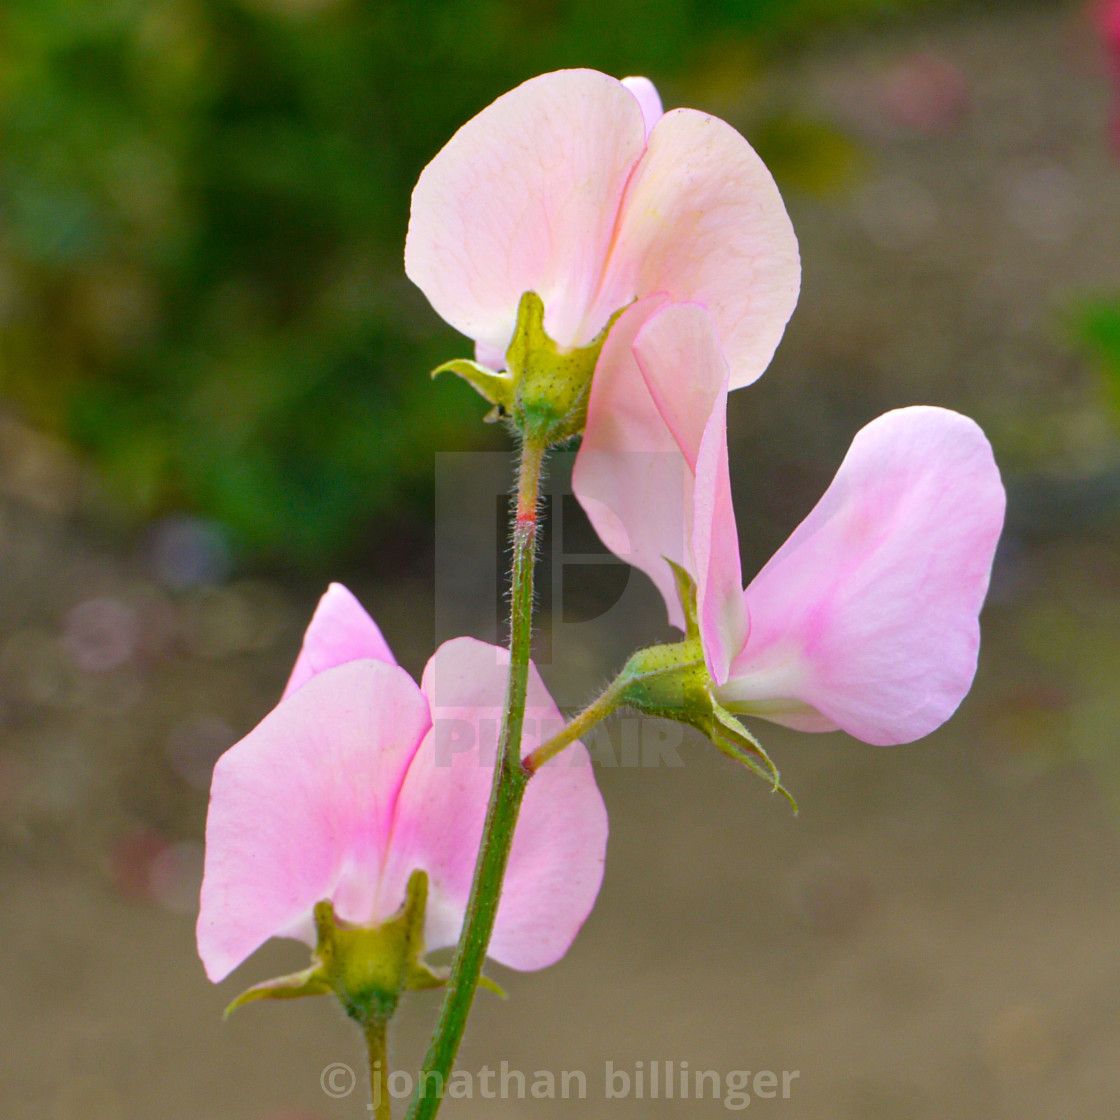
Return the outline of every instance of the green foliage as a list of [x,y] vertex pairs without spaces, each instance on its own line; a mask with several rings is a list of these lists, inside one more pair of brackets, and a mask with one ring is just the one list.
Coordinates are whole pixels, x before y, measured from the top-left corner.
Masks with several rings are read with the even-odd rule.
[[1100,371],[1107,400],[1116,418],[1120,422],[1120,301],[1101,300],[1090,304],[1081,311],[1078,320],[1078,332],[1092,359]]
[[[449,381],[432,386],[425,373],[461,348],[402,277],[401,258],[409,193],[422,166],[462,122],[503,91],[536,72],[573,64],[650,74],[669,87],[711,56],[709,42],[740,44],[727,57],[745,59],[827,29],[852,14],[878,15],[929,0],[295,0],[7,0],[0,10],[0,392],[34,422],[67,436],[96,460],[113,490],[141,515],[190,507],[225,521],[245,548],[294,562],[319,562],[362,539],[377,520],[423,491],[435,447],[468,447],[483,436],[474,395]],[[765,137],[770,149],[792,150],[807,179],[828,181],[817,148],[778,126]]]

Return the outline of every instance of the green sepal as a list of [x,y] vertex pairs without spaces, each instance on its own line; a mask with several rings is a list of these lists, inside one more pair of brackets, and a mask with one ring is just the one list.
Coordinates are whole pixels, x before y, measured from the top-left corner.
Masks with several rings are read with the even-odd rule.
[[697,605],[697,593],[695,581],[685,569],[667,557],[663,557],[669,565],[673,573],[677,592],[682,608],[686,622],[686,639],[694,639],[699,640],[700,635],[698,622]]
[[508,419],[524,438],[548,446],[564,442],[583,431],[593,374],[606,337],[623,308],[615,314],[597,337],[585,347],[563,349],[547,335],[544,326],[545,304],[536,292],[524,292],[520,299],[516,324],[506,355],[506,372],[499,374],[470,359],[458,359],[439,366],[431,376],[450,370],[467,381],[495,408],[487,415],[486,420]]
[[587,347],[563,350],[547,335],[544,326],[545,305],[538,293],[526,292],[521,297],[515,330],[506,355],[507,369],[517,385],[512,419],[523,435],[552,444],[564,441],[582,431],[586,422],[586,412],[592,378],[607,331],[605,330]]
[[404,905],[391,919],[376,927],[354,926],[337,919],[330,901],[321,901],[313,908],[318,940],[308,970],[265,982],[243,992],[227,1009],[226,1015],[246,1003],[265,998],[286,998],[335,993],[349,1016],[366,1028],[387,1022],[395,1012],[402,991],[441,987],[448,978],[425,964],[423,934],[429,879],[424,871],[414,871],[409,878]]
[[686,637],[684,641],[647,647],[631,656],[619,677],[619,701],[645,713],[689,723],[693,713],[711,711],[710,681],[699,637]]
[[262,999],[287,999],[328,994],[333,990],[316,964],[303,971],[265,981],[250,988],[240,994],[223,1012],[223,1018],[227,1018],[236,1009],[250,1002]]
[[431,375],[433,379],[443,372],[452,372],[466,381],[485,399],[495,407],[484,418],[488,422],[493,422],[509,414],[513,407],[514,384],[510,376],[498,374],[470,359],[455,359],[441,365],[432,371]]
[[320,902],[314,910],[320,939],[317,951],[335,992],[347,1013],[364,1027],[375,1021],[386,1022],[395,1011],[401,992],[407,989],[409,978],[418,979],[426,971],[421,959],[424,953],[423,931],[427,897],[428,880],[425,872],[414,871],[408,881],[405,903],[394,916],[378,927],[352,926],[336,921],[330,902]]
[[488,990],[503,1000],[508,999],[508,993],[499,985],[489,977],[482,975],[479,979],[479,986]]
[[647,714],[684,723],[701,731],[720,751],[761,777],[798,812],[796,801],[781,782],[778,769],[757,739],[716,700],[698,632],[695,605],[695,588],[690,576],[674,563],[673,567],[689,630],[684,641],[649,647],[639,651],[630,658],[616,682],[619,702]]
[[409,970],[405,977],[404,990],[428,990],[435,989],[445,986],[449,977],[449,968],[433,968],[421,962],[416,962]]
[[[434,969],[422,964],[416,974],[410,974],[406,982],[406,990],[424,990],[437,988],[445,986],[449,978],[451,968],[443,967]],[[485,975],[479,975],[479,986],[488,990],[505,1000],[509,997],[506,991],[494,981]]]
[[781,782],[778,769],[759,741],[737,719],[713,698],[712,705],[713,722],[707,734],[716,747],[736,761],[746,766],[764,780],[770,783],[772,790],[785,798],[796,815],[799,811],[798,804],[790,792]]

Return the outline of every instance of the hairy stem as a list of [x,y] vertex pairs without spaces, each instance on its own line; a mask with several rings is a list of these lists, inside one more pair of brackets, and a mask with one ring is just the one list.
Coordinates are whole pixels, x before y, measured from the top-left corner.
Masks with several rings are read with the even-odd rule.
[[432,1120],[442,1102],[442,1091],[425,1091],[433,1085],[442,1090],[450,1075],[479,981],[494,923],[517,818],[529,775],[520,756],[529,667],[533,597],[533,574],[536,555],[538,502],[546,442],[526,439],[522,447],[513,530],[509,679],[503,725],[489,804],[461,937],[454,958],[439,1021],[425,1057],[407,1120]]
[[599,697],[574,717],[560,732],[538,747],[524,759],[524,768],[531,776],[558,754],[620,707],[620,695],[627,682],[621,677],[613,682]]

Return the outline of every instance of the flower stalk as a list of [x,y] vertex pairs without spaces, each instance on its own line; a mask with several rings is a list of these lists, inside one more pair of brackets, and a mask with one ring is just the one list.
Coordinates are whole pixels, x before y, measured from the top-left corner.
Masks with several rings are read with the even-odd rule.
[[483,834],[462,932],[451,968],[441,1014],[418,1078],[417,1088],[408,1113],[408,1120],[431,1120],[439,1110],[442,1094],[422,1092],[423,1086],[447,1084],[479,982],[495,919],[519,810],[530,774],[520,758],[531,646],[534,565],[536,560],[537,522],[542,469],[547,442],[526,437],[522,445],[514,519],[511,594],[509,681],[502,729]]
[[570,720],[563,729],[524,758],[524,766],[530,777],[574,742],[622,706],[621,696],[625,682],[620,676],[595,700]]
[[365,1030],[369,1061],[371,1096],[374,1120],[392,1120],[391,1098],[388,1087],[389,1074],[386,1035],[386,1021],[378,1016],[366,1025]]

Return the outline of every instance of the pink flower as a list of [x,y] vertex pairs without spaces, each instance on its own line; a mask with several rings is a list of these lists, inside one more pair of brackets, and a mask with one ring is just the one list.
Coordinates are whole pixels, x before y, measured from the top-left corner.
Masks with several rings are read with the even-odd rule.
[[[1098,5],[1098,24],[1109,58],[1118,94],[1120,94],[1120,0],[1103,0]],[[1117,150],[1120,151],[1120,103],[1114,108],[1113,119],[1113,137]]]
[[697,301],[707,307],[719,331],[734,388],[754,382],[767,366],[796,302],[800,274],[796,240],[773,178],[745,140],[726,123],[696,110],[680,109],[663,114],[656,90],[646,78],[615,79],[591,70],[567,70],[540,76],[507,93],[463,126],[424,170],[415,189],[405,253],[405,270],[447,322],[475,341],[478,361],[502,370],[522,294],[533,290],[544,300],[546,333],[563,349],[586,346],[605,328],[611,317],[637,299],[659,293],[674,301]]
[[1120,74],[1120,0],[1104,0],[1099,5],[1099,24],[1106,46],[1110,53],[1110,58],[1119,76]]
[[[972,685],[979,643],[978,619],[1003,518],[1004,493],[988,441],[974,421],[943,408],[915,407],[891,411],[862,428],[823,499],[744,591],[728,473],[725,412],[729,375],[710,316],[697,305],[660,306],[653,300],[639,302],[618,320],[599,361],[612,372],[593,383],[584,440],[572,484],[606,546],[650,575],[666,598],[672,623],[684,627],[667,558],[684,567],[696,580],[698,624],[715,696],[727,708],[809,731],[842,729],[872,744],[902,743],[924,736],[949,717]],[[614,405],[627,402],[624,418]]]
[[[294,937],[316,944],[312,916],[315,903],[330,899],[339,918],[355,924],[380,925],[401,907],[410,873],[422,869],[429,877],[425,940],[428,950],[453,945],[460,932],[486,809],[505,693],[508,653],[467,637],[447,641],[430,659],[419,687],[395,663],[377,627],[347,590],[336,583],[325,594],[313,618],[284,699],[255,729],[223,755],[214,770],[206,837],[205,871],[197,931],[200,954],[210,979],[220,981],[270,937]],[[607,832],[606,813],[585,750],[577,744],[575,758],[540,771],[526,792],[490,949],[492,958],[515,969],[537,969],[556,961],[566,952],[593,904],[601,882]],[[561,728],[562,719],[534,668],[529,683],[525,752]]]

